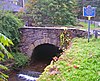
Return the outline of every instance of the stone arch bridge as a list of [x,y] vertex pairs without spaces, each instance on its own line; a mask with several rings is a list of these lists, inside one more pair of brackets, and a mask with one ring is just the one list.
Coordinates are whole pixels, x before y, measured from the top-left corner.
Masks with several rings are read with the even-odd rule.
[[[68,29],[65,27],[24,27],[19,29],[20,33],[20,38],[21,36],[19,47],[21,52],[28,55],[30,58],[32,55],[33,49],[39,45],[44,44],[51,44],[56,46],[60,48],[61,48],[60,43],[60,34],[65,30],[63,29]],[[77,29],[72,28],[67,30],[71,32],[73,37],[76,37],[77,32],[79,35],[81,34],[82,36],[84,34],[85,36],[86,32],[87,31],[81,30],[79,30]]]

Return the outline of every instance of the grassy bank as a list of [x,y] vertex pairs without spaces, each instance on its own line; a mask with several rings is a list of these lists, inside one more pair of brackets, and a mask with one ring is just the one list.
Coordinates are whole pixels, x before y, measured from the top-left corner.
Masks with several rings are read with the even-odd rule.
[[[82,22],[78,23],[83,26],[83,29],[87,29],[88,27],[88,23]],[[100,27],[97,26],[93,24],[90,24],[90,27],[91,29],[100,28]]]
[[100,39],[91,39],[89,43],[88,44],[87,39],[81,39],[77,38],[72,41],[72,47],[63,54],[59,59],[59,60],[54,63],[50,62],[52,63],[48,66],[40,77],[38,81],[100,81]]

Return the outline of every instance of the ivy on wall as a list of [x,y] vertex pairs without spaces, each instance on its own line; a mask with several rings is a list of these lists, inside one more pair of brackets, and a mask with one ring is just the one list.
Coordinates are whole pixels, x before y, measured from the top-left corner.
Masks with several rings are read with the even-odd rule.
[[72,38],[70,32],[69,32],[66,30],[64,30],[60,35],[60,43],[61,47],[67,48],[69,44],[70,43]]

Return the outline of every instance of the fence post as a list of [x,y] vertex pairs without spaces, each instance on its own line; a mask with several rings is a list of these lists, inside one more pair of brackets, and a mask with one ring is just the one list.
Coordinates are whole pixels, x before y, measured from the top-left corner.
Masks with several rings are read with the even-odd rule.
[[97,40],[98,37],[98,33],[96,29],[95,31],[95,37]]

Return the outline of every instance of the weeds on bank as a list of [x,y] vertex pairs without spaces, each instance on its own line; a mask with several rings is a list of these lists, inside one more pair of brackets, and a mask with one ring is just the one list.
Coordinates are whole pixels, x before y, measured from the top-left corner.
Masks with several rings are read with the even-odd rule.
[[[89,43],[88,44],[87,39],[81,39],[78,38],[73,40],[73,44],[71,48],[69,49],[71,50],[67,50],[58,60],[59,61],[56,61],[53,65],[52,63],[47,67],[46,68],[42,75],[40,77],[38,81],[100,81],[100,39],[91,39]],[[53,67],[57,68],[53,70],[56,71],[56,69],[58,73],[52,74],[50,74],[50,69],[53,68]]]

